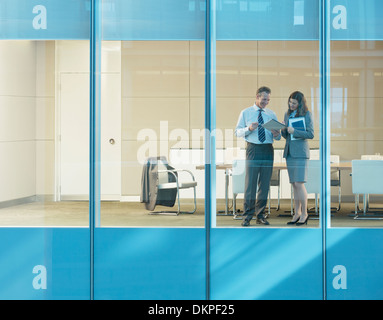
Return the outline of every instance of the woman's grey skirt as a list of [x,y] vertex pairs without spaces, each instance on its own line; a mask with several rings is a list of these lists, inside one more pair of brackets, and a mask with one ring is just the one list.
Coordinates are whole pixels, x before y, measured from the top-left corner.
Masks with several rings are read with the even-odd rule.
[[286,159],[287,168],[289,177],[290,183],[297,182],[306,182],[307,180],[308,163],[308,159],[302,158],[294,158],[289,155],[288,155]]

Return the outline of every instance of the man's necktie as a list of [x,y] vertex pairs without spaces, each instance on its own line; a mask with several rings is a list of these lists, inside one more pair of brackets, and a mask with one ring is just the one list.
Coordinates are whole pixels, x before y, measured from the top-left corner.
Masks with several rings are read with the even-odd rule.
[[262,125],[264,123],[262,115],[262,109],[259,110],[258,121],[258,125],[259,123],[258,130],[258,137],[259,141],[263,143],[265,140],[265,130]]

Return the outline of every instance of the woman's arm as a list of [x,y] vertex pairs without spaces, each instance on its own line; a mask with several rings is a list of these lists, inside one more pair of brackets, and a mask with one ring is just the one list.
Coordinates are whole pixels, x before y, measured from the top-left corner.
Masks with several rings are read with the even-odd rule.
[[305,116],[305,122],[306,130],[294,130],[292,134],[294,138],[307,139],[313,139],[314,137],[314,130],[312,117],[311,112],[308,111]]

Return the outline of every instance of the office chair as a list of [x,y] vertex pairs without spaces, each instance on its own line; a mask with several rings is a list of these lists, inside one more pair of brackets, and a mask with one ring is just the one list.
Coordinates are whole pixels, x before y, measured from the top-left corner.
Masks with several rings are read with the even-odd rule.
[[[178,215],[183,213],[190,214],[194,214],[197,208],[196,199],[196,189],[197,183],[191,171],[184,169],[175,169],[169,165],[165,157],[153,157],[147,159],[147,162],[143,169],[143,177],[142,181],[144,195],[141,196],[141,202],[146,202],[146,209],[152,211],[150,214],[174,214]],[[181,211],[180,196],[180,189],[194,188],[194,209],[191,211]],[[178,211],[153,211],[156,205],[162,205],[172,207],[177,199]],[[189,179],[185,179],[183,172],[190,175]],[[182,172],[183,178],[181,179],[180,177]]]
[[271,189],[269,190],[268,201],[268,215],[270,215],[270,212],[271,208],[276,209],[277,212],[280,208],[280,170],[273,170],[273,171],[270,183],[270,187],[272,186],[276,186],[278,189],[278,193],[277,206],[275,207],[271,207]]
[[383,156],[379,154],[374,154],[376,155],[363,155],[361,156],[361,160],[383,160]]
[[[383,156],[382,156],[379,154],[375,154],[373,155],[361,155],[361,160],[383,160]],[[355,196],[355,207],[356,205],[355,213],[359,212],[360,211],[359,204],[359,196],[357,193]],[[368,210],[369,194],[365,194],[364,197],[365,197],[367,210]],[[352,173],[349,175],[352,176]]]
[[321,171],[320,160],[309,160],[308,163],[308,172],[307,181],[305,184],[306,189],[308,194],[313,193],[315,194],[315,215],[319,215],[319,211],[318,198],[321,191]]
[[244,193],[245,186],[246,164],[246,160],[242,159],[236,159],[238,160],[233,160],[232,171],[231,173],[232,177],[232,189],[233,207],[233,211],[234,219],[238,219],[237,216],[239,215],[236,208],[236,199],[238,194],[243,193]]
[[[354,219],[373,218],[378,219],[376,215],[369,215],[365,214],[369,211],[369,200],[368,198],[369,194],[383,194],[383,186],[382,182],[383,172],[383,160],[352,160],[352,191],[355,196],[355,215]],[[363,194],[363,216],[362,218],[358,216],[358,200],[359,194]],[[375,209],[381,209],[380,207]]]
[[[334,210],[339,211],[341,207],[341,177],[340,170],[333,170],[335,171],[331,171],[331,178],[330,183],[331,187],[338,187],[338,207],[336,208],[330,208],[332,209],[336,209]],[[339,165],[340,159],[339,155],[330,155],[330,163],[338,163]]]

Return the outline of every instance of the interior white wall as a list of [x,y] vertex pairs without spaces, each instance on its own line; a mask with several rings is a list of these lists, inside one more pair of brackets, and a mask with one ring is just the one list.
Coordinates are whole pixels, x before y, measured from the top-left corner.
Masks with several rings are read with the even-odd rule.
[[32,41],[0,41],[0,156],[0,201],[12,200],[36,195],[36,43]]
[[55,46],[54,41],[31,41],[20,40],[16,41],[0,41],[0,173],[2,177],[0,184],[0,202],[26,198],[37,195],[50,196],[54,195],[54,141],[55,127],[54,123],[55,93],[55,65],[54,54]]
[[55,181],[54,177],[55,171],[55,83],[55,41],[35,41],[36,51],[36,93],[35,98],[36,108],[35,117],[36,137],[36,194],[41,196],[53,198],[55,190]]

